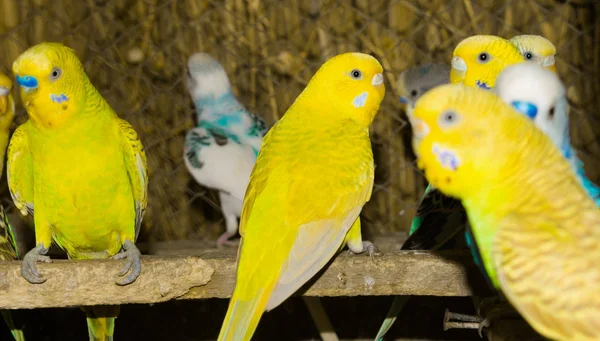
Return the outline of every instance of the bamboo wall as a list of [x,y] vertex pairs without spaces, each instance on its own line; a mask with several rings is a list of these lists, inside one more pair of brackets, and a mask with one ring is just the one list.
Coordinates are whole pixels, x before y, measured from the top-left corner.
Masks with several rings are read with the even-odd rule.
[[[150,201],[141,238],[161,239],[206,238],[215,239],[224,229],[216,194],[193,183],[183,164],[182,149],[186,130],[194,126],[194,109],[184,85],[185,66],[188,56],[197,51],[206,51],[215,55],[228,71],[235,92],[246,106],[272,124],[282,115],[323,61],[337,53],[359,51],[374,54],[386,69],[387,96],[371,130],[377,167],[374,193],[362,216],[367,235],[407,229],[424,187],[424,178],[415,167],[409,143],[410,128],[398,102],[395,78],[405,68],[425,62],[449,62],[454,47],[460,40],[474,34],[494,34],[509,38],[518,34],[542,34],[557,46],[557,69],[568,88],[571,111],[572,139],[593,181],[600,180],[599,116],[600,86],[598,79],[600,67],[600,6],[594,1],[559,1],[425,0],[409,1],[357,0],[351,1],[311,0],[178,0],[0,0],[0,65],[7,73],[18,55],[28,47],[45,40],[63,42],[76,50],[94,84],[118,113],[136,128],[147,150],[150,172]],[[27,118],[20,107],[15,127]]]

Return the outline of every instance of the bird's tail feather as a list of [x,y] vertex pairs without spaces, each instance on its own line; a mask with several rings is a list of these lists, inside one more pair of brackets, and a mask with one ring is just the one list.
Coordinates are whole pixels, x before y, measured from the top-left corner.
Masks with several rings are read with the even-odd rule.
[[228,310],[226,315],[217,341],[249,341],[254,333],[256,329],[267,304],[269,299],[268,290],[263,289],[261,292],[255,294],[250,297],[239,297],[238,290],[235,291],[230,301]]
[[410,296],[396,296],[388,312],[386,317],[379,330],[375,339],[375,341],[382,341],[384,337],[391,328],[402,309],[408,300]]
[[119,312],[119,306],[95,306],[93,307],[86,307],[81,309],[86,313],[86,315],[89,337],[90,341],[113,341],[115,321]]
[[12,316],[11,311],[9,310],[0,310],[1,313],[15,340],[18,341],[25,341],[25,339],[23,331],[21,328],[15,326]]

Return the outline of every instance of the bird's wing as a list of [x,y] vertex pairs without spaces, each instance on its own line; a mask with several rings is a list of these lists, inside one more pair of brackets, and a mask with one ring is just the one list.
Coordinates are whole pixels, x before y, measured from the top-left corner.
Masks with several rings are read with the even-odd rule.
[[142,144],[136,132],[128,122],[118,118],[119,137],[120,135],[122,149],[124,153],[124,159],[131,185],[134,198],[136,215],[135,222],[135,238],[137,239],[141,226],[142,219],[147,206],[148,188],[148,181],[147,158]]
[[13,134],[8,148],[7,161],[7,180],[11,196],[17,208],[24,214],[29,214],[33,216],[34,212],[33,191],[33,161],[31,152],[29,146],[29,139],[25,125],[20,125]]

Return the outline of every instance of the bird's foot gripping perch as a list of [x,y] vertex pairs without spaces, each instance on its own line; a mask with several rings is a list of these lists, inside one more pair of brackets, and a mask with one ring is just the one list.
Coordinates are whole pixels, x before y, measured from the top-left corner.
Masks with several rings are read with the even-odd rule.
[[381,254],[377,248],[372,242],[368,241],[362,241],[361,246],[360,248],[353,247],[353,245],[349,243],[348,246],[348,252],[352,254],[361,254],[367,252],[370,258],[371,257],[379,256]]
[[495,320],[510,319],[521,319],[521,316],[509,302],[502,298],[497,296],[485,298],[480,302],[478,312],[480,316],[484,317],[480,323],[479,329],[479,335],[482,337],[483,328],[489,328]]
[[447,308],[444,318],[444,331],[451,329],[477,329],[480,337],[483,337],[483,328],[489,328],[495,320],[521,319],[520,314],[506,301],[498,297],[484,298],[480,303],[478,311],[479,316],[468,315],[450,312]]
[[112,259],[126,259],[125,265],[122,270],[119,274],[120,278],[124,276],[131,270],[130,274],[122,280],[116,282],[117,285],[127,285],[133,283],[137,279],[140,274],[141,270],[141,253],[134,243],[127,239],[123,244],[123,251],[119,253],[112,257]]
[[234,240],[230,240],[231,237],[235,236],[235,233],[225,232],[217,239],[217,248],[222,248],[226,246],[236,247],[239,246],[239,239]]
[[50,257],[44,255],[48,252],[49,248],[44,248],[43,244],[39,244],[34,248],[26,253],[22,260],[21,271],[22,276],[29,282],[33,284],[40,284],[45,282],[46,280],[41,274],[37,268],[37,263],[39,262],[50,263],[51,261]]

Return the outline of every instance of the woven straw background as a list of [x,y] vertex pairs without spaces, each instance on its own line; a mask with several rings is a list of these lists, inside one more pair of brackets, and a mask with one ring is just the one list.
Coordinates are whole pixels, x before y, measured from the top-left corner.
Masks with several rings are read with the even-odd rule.
[[[600,67],[600,5],[595,1],[555,1],[429,0],[407,1],[357,0],[353,1],[285,0],[222,0],[1,0],[0,5],[0,68],[8,73],[15,58],[28,47],[42,41],[61,41],[76,50],[94,84],[118,113],[136,128],[147,150],[150,170],[150,201],[141,238],[155,240],[197,238],[215,239],[224,229],[216,194],[193,183],[184,166],[182,156],[183,141],[186,130],[194,126],[194,109],[184,85],[185,66],[188,56],[197,51],[208,51],[222,62],[242,103],[272,124],[283,114],[322,62],[335,54],[348,51],[371,53],[381,61],[386,71],[387,95],[372,129],[372,138],[377,167],[374,195],[362,214],[367,235],[407,229],[424,187],[424,178],[415,166],[409,143],[410,129],[397,99],[396,78],[404,68],[427,62],[449,62],[454,47],[461,40],[473,34],[494,34],[509,38],[518,34],[541,34],[556,44],[558,73],[567,86],[571,107],[571,132],[573,141],[592,181],[600,180],[599,118],[600,86],[598,79]],[[27,119],[21,106],[14,127]]]

